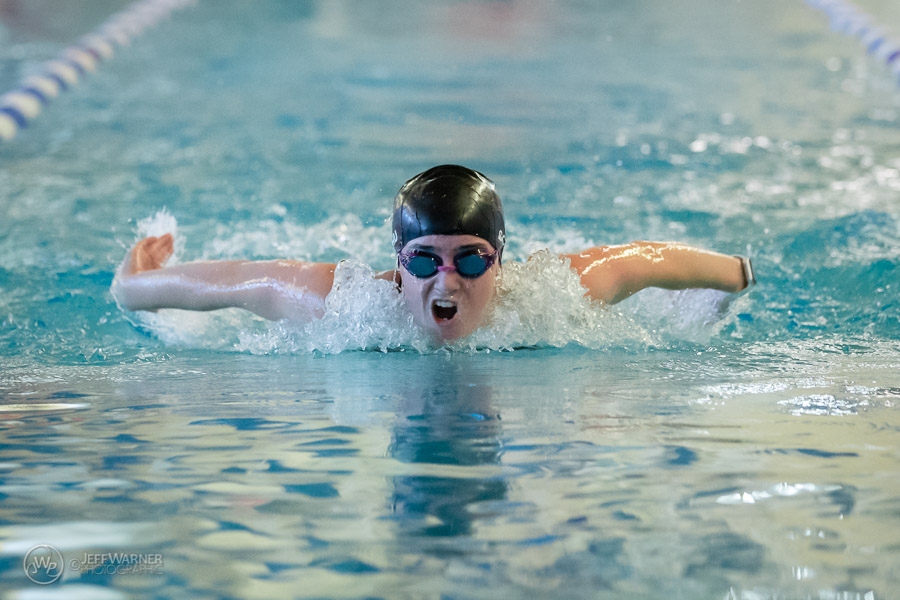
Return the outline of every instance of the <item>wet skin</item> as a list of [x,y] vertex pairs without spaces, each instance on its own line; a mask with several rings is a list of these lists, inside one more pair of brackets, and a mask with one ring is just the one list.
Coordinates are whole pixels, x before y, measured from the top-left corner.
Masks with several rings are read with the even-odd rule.
[[[457,339],[469,335],[483,323],[496,292],[496,281],[500,268],[499,260],[495,262],[483,275],[473,279],[464,277],[454,270],[439,272],[428,278],[417,278],[400,266],[398,272],[401,282],[401,294],[415,321],[436,339],[446,341]],[[403,252],[422,251],[440,256],[444,265],[452,265],[454,257],[463,251],[479,248],[489,252],[494,252],[493,246],[481,238],[470,235],[431,235],[413,239],[403,248]]]

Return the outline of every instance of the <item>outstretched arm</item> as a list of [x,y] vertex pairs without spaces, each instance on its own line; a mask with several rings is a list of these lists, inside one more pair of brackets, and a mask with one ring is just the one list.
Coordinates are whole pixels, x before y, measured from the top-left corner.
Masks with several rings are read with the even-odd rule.
[[609,304],[616,303],[647,287],[658,287],[668,289],[707,288],[730,292],[738,292],[751,285],[742,258],[698,249],[676,243],[669,243],[637,241],[629,244],[591,248],[581,253],[567,255],[591,297]]
[[167,267],[163,266],[173,252],[173,239],[170,233],[159,237],[150,237],[140,240],[128,254],[117,272],[112,289],[113,295],[122,307],[131,311],[170,308],[205,311],[231,307],[243,308],[271,320],[286,319],[308,320],[324,314],[324,300],[333,285],[335,264],[326,263],[312,263],[282,260],[268,261],[214,261],[189,263]]

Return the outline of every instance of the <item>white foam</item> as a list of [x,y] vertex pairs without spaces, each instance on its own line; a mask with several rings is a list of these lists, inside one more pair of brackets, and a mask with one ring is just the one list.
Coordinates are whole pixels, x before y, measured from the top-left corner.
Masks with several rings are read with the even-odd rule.
[[746,301],[744,297],[709,289],[692,289],[676,291],[651,288],[638,293],[621,305],[621,310],[650,330],[661,343],[673,340],[680,340],[705,344],[722,330],[730,321],[737,308],[742,307]]
[[568,260],[546,250],[535,252],[526,262],[510,262],[503,266],[494,312],[486,325],[455,346],[468,349],[487,348],[497,350],[536,346],[562,346],[572,343],[594,348],[630,341],[651,342],[645,330],[615,308],[603,307],[587,298],[578,276],[569,266]]
[[363,262],[347,260],[338,264],[335,273],[335,284],[325,303],[325,316],[307,323],[279,322],[267,331],[247,332],[242,334],[237,349],[253,353],[296,352],[307,353],[316,351],[329,354],[352,350],[374,350],[387,351],[392,349],[409,348],[425,351],[432,347],[425,333],[416,325],[392,282],[376,279],[374,270]]

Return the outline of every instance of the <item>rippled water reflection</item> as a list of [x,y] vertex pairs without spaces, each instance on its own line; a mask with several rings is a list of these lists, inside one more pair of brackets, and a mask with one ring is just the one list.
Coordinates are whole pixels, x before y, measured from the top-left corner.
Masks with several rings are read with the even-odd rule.
[[[109,368],[102,381],[79,384],[77,403],[41,400],[41,382],[21,382],[6,397],[17,401],[3,426],[3,578],[8,589],[21,588],[20,555],[34,544],[52,544],[69,559],[94,551],[161,553],[165,574],[96,576],[65,573],[64,585],[112,586],[121,592],[200,597],[345,596],[480,596],[489,588],[502,597],[565,592],[575,597],[725,597],[729,590],[767,594],[808,594],[830,589],[858,593],[891,588],[897,556],[890,529],[883,525],[897,509],[895,388],[865,386],[870,377],[890,378],[875,365],[820,361],[816,377],[751,366],[751,360],[724,349],[691,364],[680,352],[598,354],[582,350],[541,350],[511,354],[418,356],[360,353],[331,357],[180,357],[169,360],[173,372],[147,382],[138,366]],[[853,413],[800,407],[794,399],[830,396],[857,407]]]

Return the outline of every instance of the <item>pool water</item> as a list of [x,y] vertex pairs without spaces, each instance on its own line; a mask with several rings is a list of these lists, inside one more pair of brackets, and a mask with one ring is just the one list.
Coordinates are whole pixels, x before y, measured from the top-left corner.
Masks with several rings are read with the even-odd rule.
[[[900,583],[900,482],[900,301],[900,155],[900,84],[851,37],[830,30],[823,14],[801,2],[543,2],[376,3],[199,1],[146,33],[51,105],[0,152],[0,585],[4,598],[327,598],[890,598]],[[120,312],[109,292],[116,266],[141,232],[178,228],[180,260],[241,257],[363,261],[359,269],[393,266],[386,219],[395,190],[409,176],[444,161],[466,164],[494,178],[507,210],[509,245],[505,267],[544,247],[554,252],[637,239],[672,239],[753,259],[760,283],[746,295],[648,290],[610,310],[590,309],[582,320],[539,319],[514,335],[501,330],[458,347],[437,349],[363,330],[354,318],[305,329],[260,321],[241,313],[133,315]],[[126,2],[0,2],[0,90],[8,90]],[[43,587],[28,579],[26,555],[39,544],[57,549],[67,565],[59,581]],[[900,35],[900,12],[888,0],[858,0],[857,6]],[[545,286],[530,294],[534,307],[576,306],[577,295]],[[135,554],[154,564],[140,573],[103,554]]]

